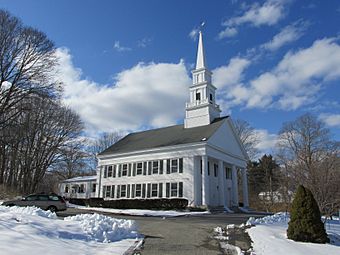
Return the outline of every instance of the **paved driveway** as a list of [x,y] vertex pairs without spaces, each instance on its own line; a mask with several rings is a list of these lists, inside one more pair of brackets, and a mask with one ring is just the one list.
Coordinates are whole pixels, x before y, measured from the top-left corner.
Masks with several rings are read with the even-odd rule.
[[[221,254],[217,241],[210,238],[213,228],[217,226],[224,226],[230,224],[240,224],[246,221],[251,216],[255,216],[257,215],[241,214],[220,214],[196,216],[190,216],[167,218],[118,215],[103,213],[116,218],[133,219],[139,224],[139,230],[145,237],[144,249],[141,252],[142,255],[178,254],[195,254],[200,255]],[[68,209],[67,211],[58,213],[60,216],[73,215],[79,213],[84,213],[84,211],[73,209]]]

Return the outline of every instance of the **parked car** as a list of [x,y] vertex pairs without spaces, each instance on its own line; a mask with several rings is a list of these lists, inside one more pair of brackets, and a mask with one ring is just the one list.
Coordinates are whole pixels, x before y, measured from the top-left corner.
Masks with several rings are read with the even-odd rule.
[[62,197],[55,194],[33,194],[28,196],[27,196],[19,200],[6,201],[2,203],[2,205],[7,206],[35,206],[40,208],[44,210],[50,210],[51,212],[62,211],[67,209],[65,200]]

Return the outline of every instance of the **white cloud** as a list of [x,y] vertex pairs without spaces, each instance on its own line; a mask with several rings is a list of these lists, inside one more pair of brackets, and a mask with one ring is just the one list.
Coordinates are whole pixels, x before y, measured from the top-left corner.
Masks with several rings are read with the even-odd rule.
[[114,44],[113,48],[117,51],[120,52],[131,51],[132,49],[128,47],[122,46],[120,45],[120,41],[115,41]]
[[340,114],[334,114],[324,113],[319,116],[319,117],[327,126],[332,127],[336,127],[340,128]]
[[299,21],[294,23],[283,28],[279,33],[274,36],[272,40],[262,45],[263,48],[267,50],[274,51],[280,48],[286,44],[293,42],[299,39],[303,34],[307,26],[306,22]]
[[243,24],[248,23],[254,26],[270,25],[269,26],[277,24],[285,15],[285,7],[288,1],[282,0],[266,0],[261,6],[259,3],[255,3],[250,6],[248,6],[243,14],[239,16],[233,17],[225,22],[224,23],[225,26],[238,26]]
[[152,41],[152,38],[146,37],[144,38],[143,38],[137,42],[137,47],[142,48],[144,48],[150,45]]
[[238,33],[237,29],[234,27],[226,27],[225,29],[221,31],[218,35],[218,39],[229,38],[236,36]]
[[259,139],[259,142],[256,147],[261,153],[262,154],[267,153],[273,153],[274,149],[275,146],[278,140],[278,135],[274,134],[270,134],[267,130],[263,129],[257,129],[255,131]]
[[295,52],[288,52],[275,68],[271,71],[266,72],[255,78],[246,84],[238,84],[231,88],[228,96],[237,104],[244,104],[249,108],[258,108],[275,107],[287,110],[293,110],[310,103],[315,100],[319,91],[325,86],[327,81],[340,79],[340,46],[335,38],[327,38],[315,41],[311,47],[299,50]]
[[195,27],[197,28],[193,28],[188,35],[192,40],[196,40],[197,38],[197,36],[199,32],[199,28]]
[[237,84],[242,80],[244,71],[250,64],[250,60],[243,58],[238,57],[234,57],[229,61],[228,65],[219,67],[213,70],[213,83],[217,88],[222,89],[229,86]]
[[130,130],[142,129],[146,127],[157,127],[175,124],[177,120],[183,118],[184,112],[184,106],[188,96],[188,87],[191,83],[186,70],[183,60],[176,64],[168,63],[140,63],[130,69],[123,71],[116,75],[115,85],[102,85],[82,78],[82,74],[81,70],[73,66],[72,57],[67,49],[57,49],[57,56],[60,60],[60,65],[59,76],[65,85],[63,101],[73,109],[78,112],[85,123],[89,132],[97,131]]

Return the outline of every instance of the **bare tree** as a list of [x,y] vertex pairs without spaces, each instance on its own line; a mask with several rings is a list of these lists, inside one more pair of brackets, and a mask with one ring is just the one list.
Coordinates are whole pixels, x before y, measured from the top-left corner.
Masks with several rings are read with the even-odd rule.
[[249,158],[254,160],[256,159],[259,152],[257,148],[256,147],[259,142],[259,138],[258,135],[255,130],[247,121],[239,119],[235,119],[233,123],[237,133],[249,157]]
[[340,177],[339,158],[340,147],[338,142],[332,141],[329,129],[325,128],[324,124],[314,116],[309,114],[305,114],[298,118],[294,121],[285,123],[281,130],[278,145],[278,158],[285,167],[290,182],[287,186],[295,186],[301,184],[309,188],[312,192],[318,203],[321,210],[325,213],[329,213],[331,207],[336,207],[340,205],[339,201],[334,205],[339,198],[340,194],[340,187],[339,183]]
[[[45,34],[31,27],[24,26],[18,18],[14,17],[7,11],[0,10],[0,129],[7,124],[19,114],[21,108],[17,107],[18,103],[32,93],[49,96],[57,92],[55,83],[52,77],[56,63],[54,44],[47,38]],[[4,116],[7,111],[6,118]]]

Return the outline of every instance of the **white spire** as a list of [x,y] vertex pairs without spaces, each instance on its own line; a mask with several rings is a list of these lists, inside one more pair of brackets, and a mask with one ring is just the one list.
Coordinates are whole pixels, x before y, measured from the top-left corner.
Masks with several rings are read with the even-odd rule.
[[197,55],[196,68],[197,69],[206,68],[205,52],[204,51],[202,35],[202,31],[199,31],[199,39]]

